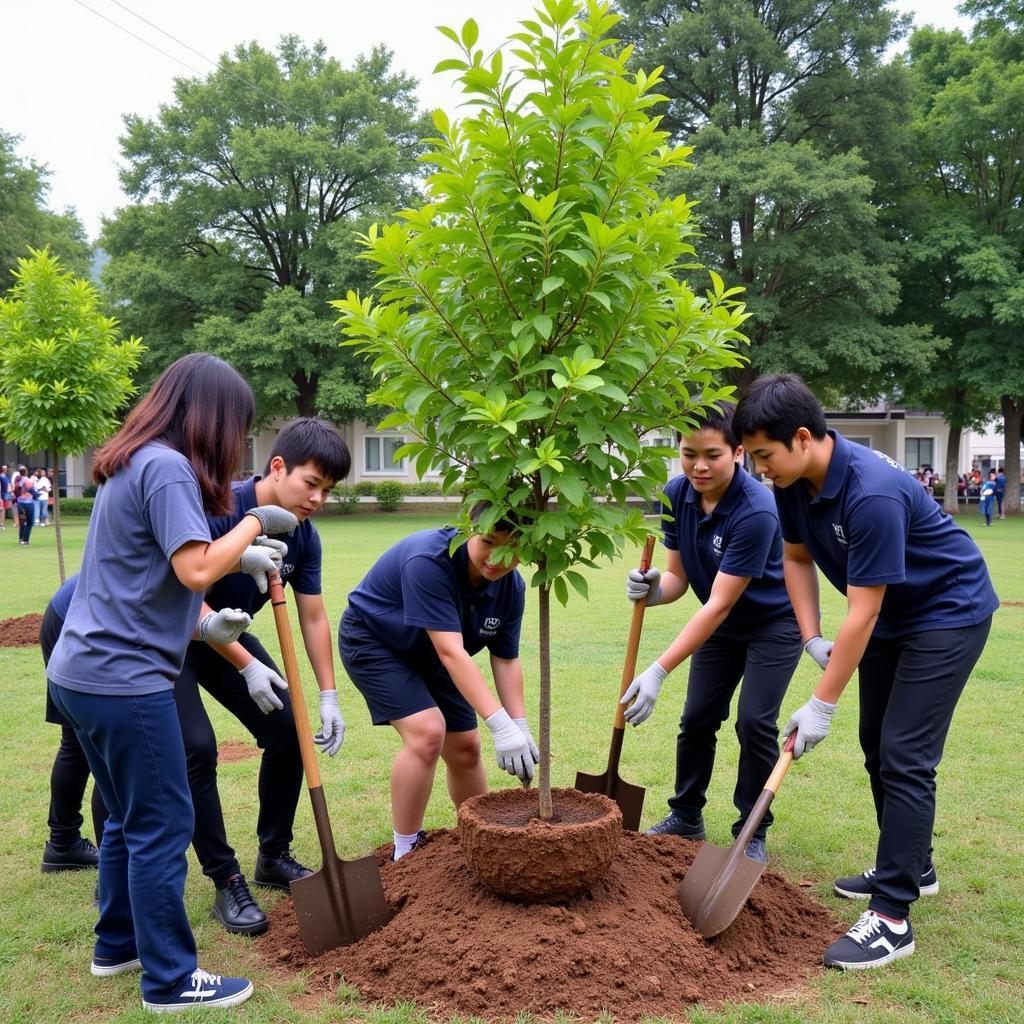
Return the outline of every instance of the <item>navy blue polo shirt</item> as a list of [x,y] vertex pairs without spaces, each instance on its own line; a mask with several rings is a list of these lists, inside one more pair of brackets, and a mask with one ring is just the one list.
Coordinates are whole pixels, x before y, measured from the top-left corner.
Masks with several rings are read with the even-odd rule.
[[[319,595],[321,591],[322,548],[319,536],[311,521],[306,519],[291,534],[275,537],[287,544],[288,550],[281,573],[282,581],[299,594]],[[215,610],[226,608],[238,608],[253,616],[269,601],[271,595],[260,593],[253,578],[246,573],[233,573],[218,580],[207,592],[205,600]],[[236,526],[250,509],[257,507],[256,482],[261,478],[254,476],[246,480],[232,484],[235,501],[235,511],[228,515],[207,518],[213,539],[224,535]]]
[[968,534],[944,513],[910,472],[884,454],[846,440],[834,430],[827,431],[836,444],[821,492],[814,496],[803,478],[787,488],[774,488],[784,541],[804,544],[828,580],[844,595],[848,586],[887,586],[874,635],[884,639],[933,630],[965,627],[985,621],[999,605],[982,555]]
[[425,630],[461,633],[465,650],[472,656],[486,647],[493,655],[507,660],[519,657],[519,638],[525,601],[525,584],[517,570],[499,579],[485,580],[474,588],[470,581],[466,543],[449,555],[450,542],[457,532],[453,527],[412,533],[385,552],[350,594],[348,614],[364,624],[383,646],[407,659],[439,660]]
[[738,577],[750,577],[750,582],[717,631],[738,632],[793,614],[783,578],[783,552],[778,517],[773,499],[767,488],[737,465],[732,481],[709,516],[704,514],[700,495],[684,475],[673,478],[664,489],[672,507],[662,509],[674,519],[663,523],[663,541],[667,548],[677,550],[693,591],[702,604],[708,602],[715,577],[719,572]]

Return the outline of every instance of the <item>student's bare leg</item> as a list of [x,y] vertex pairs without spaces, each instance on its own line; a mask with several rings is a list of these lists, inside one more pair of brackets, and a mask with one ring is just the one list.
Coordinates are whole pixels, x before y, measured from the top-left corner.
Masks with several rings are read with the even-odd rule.
[[481,746],[479,729],[447,733],[442,750],[442,756],[446,765],[446,779],[448,791],[456,809],[467,798],[487,792],[486,776],[481,757]]
[[444,716],[436,707],[390,722],[402,739],[402,747],[394,759],[391,775],[391,799],[394,831],[401,834],[411,835],[421,829],[426,808],[433,785],[437,761],[444,747],[446,731]]

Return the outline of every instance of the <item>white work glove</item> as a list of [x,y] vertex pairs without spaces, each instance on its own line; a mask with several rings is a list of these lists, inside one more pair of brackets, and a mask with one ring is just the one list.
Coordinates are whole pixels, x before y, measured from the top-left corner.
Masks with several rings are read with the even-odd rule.
[[793,750],[793,758],[797,759],[827,737],[837,705],[825,702],[812,695],[808,702],[791,716],[782,733],[783,740],[787,740],[793,732],[797,734]]
[[662,596],[662,592],[660,584],[660,571],[655,568],[649,568],[646,572],[638,568],[630,571],[627,578],[627,598],[633,602],[644,600],[647,608],[660,603]]
[[249,695],[263,714],[268,714],[283,707],[283,703],[274,691],[274,686],[283,690],[287,689],[287,682],[272,669],[255,657],[251,662],[239,670],[246,683]]
[[331,757],[335,756],[343,744],[346,726],[339,709],[337,689],[320,691],[320,713],[322,728],[313,738],[321,751]]
[[262,535],[254,539],[253,543],[244,550],[239,561],[240,571],[253,577],[260,593],[265,594],[268,589],[268,574],[280,573],[284,558],[287,554],[287,546],[284,542]]
[[532,735],[526,718],[514,718],[513,721],[523,734],[527,741],[534,764],[540,763],[540,754],[539,749]]
[[804,646],[805,651],[819,666],[822,670],[826,669],[829,661],[830,655],[834,646],[834,641],[826,641],[819,635],[810,639]]
[[628,704],[635,699],[634,703],[624,712],[624,720],[636,727],[650,717],[664,681],[669,673],[656,661],[646,670],[634,679],[620,700],[620,704]]
[[249,626],[252,620],[248,614],[239,609],[224,608],[219,611],[209,611],[200,621],[197,632],[201,641],[222,644],[234,643]]
[[294,531],[299,524],[296,515],[281,507],[273,505],[266,505],[247,510],[246,515],[252,516],[260,522],[263,534],[273,535],[282,534],[288,534]]
[[496,756],[499,767],[527,783],[532,780],[534,763],[532,751],[526,737],[504,708],[500,709],[486,719],[485,723],[491,731],[494,743]]

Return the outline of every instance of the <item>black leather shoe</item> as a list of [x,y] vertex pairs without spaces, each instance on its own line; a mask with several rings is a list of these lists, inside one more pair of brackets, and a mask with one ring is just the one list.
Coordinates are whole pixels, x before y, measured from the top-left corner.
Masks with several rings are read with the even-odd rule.
[[230,933],[236,934],[259,935],[266,931],[268,926],[267,918],[254,899],[242,874],[236,874],[227,880],[223,886],[218,888],[211,914]]
[[97,848],[91,841],[85,838],[80,838],[67,848],[55,848],[51,842],[47,842],[44,847],[44,855],[41,866],[41,871],[45,873],[88,869],[98,867],[99,861],[99,856]]
[[286,851],[281,857],[270,857],[260,853],[257,858],[253,879],[256,884],[263,887],[288,891],[291,882],[311,875],[313,872],[299,863]]

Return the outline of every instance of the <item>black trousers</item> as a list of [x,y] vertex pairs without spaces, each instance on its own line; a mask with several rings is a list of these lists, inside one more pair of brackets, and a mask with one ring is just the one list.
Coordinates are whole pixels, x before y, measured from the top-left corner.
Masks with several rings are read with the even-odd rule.
[[[801,634],[794,618],[789,616],[742,634],[714,635],[691,656],[687,694],[677,739],[675,794],[667,801],[674,814],[694,824],[700,820],[713,770],[718,730],[729,714],[731,700],[742,678],[735,728],[740,748],[734,803],[740,815],[731,828],[737,836],[778,759],[778,719],[780,707],[802,651]],[[755,835],[763,839],[773,818],[769,810]]]
[[[301,791],[303,771],[288,691],[276,690],[284,708],[264,716],[250,697],[244,680],[238,671],[206,644],[190,643],[183,669],[175,685],[175,697],[185,748],[189,783],[195,814],[194,850],[205,874],[219,886],[241,870],[234,851],[228,842],[217,782],[217,740],[199,692],[201,686],[249,730],[262,752],[258,784],[259,806],[257,829],[260,851],[270,857],[285,854],[292,840],[294,819]],[[257,659],[278,671],[270,656],[256,638],[246,632],[239,641]]]
[[919,882],[924,867],[929,863],[936,804],[936,773],[956,704],[985,645],[991,625],[991,618],[978,625],[956,629],[930,631],[890,640],[871,639],[859,667],[860,711],[860,740],[871,785],[879,828],[874,895],[868,908],[891,917],[904,918],[919,895]]

